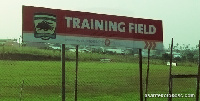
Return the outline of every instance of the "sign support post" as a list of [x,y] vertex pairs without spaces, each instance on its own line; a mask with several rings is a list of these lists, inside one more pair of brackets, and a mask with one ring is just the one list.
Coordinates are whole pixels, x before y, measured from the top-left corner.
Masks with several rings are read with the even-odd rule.
[[[147,71],[146,84],[146,89],[145,94],[147,94],[148,84],[149,72],[149,61],[150,53],[150,49],[148,49],[148,60],[147,67]],[[147,97],[145,97],[145,101],[147,101]]]
[[142,77],[142,49],[139,49],[139,66],[140,80],[140,101],[143,101],[143,90]]
[[65,44],[62,44],[61,48],[62,48],[61,52],[62,54],[61,53],[62,67],[62,101],[65,101]]
[[[170,57],[171,55],[170,60],[170,66],[169,79],[169,94],[173,95],[172,94],[172,76],[171,72],[172,68],[172,53],[173,49],[172,51],[173,47],[173,37],[172,39],[171,46],[171,50]],[[172,97],[169,97],[168,100],[171,101],[172,101]]]
[[78,71],[78,45],[76,45],[76,71],[75,84],[75,101],[77,101],[77,87],[78,81],[77,83]]
[[199,56],[198,60],[199,58],[198,63],[198,72],[197,83],[196,96],[196,101],[199,101],[199,88],[200,74],[200,39],[199,41],[199,47],[198,45],[199,49]]

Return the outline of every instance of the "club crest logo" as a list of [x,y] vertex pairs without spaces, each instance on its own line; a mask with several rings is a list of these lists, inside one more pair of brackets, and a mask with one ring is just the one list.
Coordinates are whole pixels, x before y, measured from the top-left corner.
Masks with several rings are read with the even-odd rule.
[[35,13],[34,16],[34,28],[35,26],[34,37],[37,38],[41,38],[43,40],[49,40],[51,37],[51,39],[55,39],[56,37],[56,31],[55,33],[56,29],[56,16],[52,14],[42,13]]

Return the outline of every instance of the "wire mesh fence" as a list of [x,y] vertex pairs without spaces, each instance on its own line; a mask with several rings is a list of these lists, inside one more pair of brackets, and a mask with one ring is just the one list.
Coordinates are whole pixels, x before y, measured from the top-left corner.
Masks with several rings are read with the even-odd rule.
[[28,101],[36,101],[40,99],[43,100],[55,100],[55,101],[60,99],[61,83],[60,75],[61,77],[61,72],[59,68],[59,62],[49,61],[8,61],[2,60],[1,63],[1,95],[0,99],[4,101],[16,101],[18,98],[18,101]]
[[[13,47],[1,46],[0,53],[0,96],[1,101],[62,101],[62,82],[61,53],[60,49],[39,49],[31,47]],[[112,47],[103,48],[90,46],[91,47],[85,47],[79,46],[79,55],[77,84],[77,100],[80,101],[140,101],[140,87],[139,74],[138,53],[137,49],[123,49]],[[169,68],[167,65],[167,61],[151,55],[150,60],[150,70],[148,88],[148,94],[168,94]],[[75,94],[76,62],[76,58],[75,47],[66,46],[66,101],[71,101],[75,100]],[[173,81],[174,84],[173,93],[188,94],[195,94],[196,90],[196,79],[177,79]],[[177,74],[183,73],[184,74],[197,74],[198,69],[197,67],[197,63],[193,63],[189,62],[188,64],[181,62],[177,62],[178,66],[172,68],[172,73]],[[143,53],[143,88],[145,91],[147,63],[147,57],[145,57],[145,50]],[[148,98],[147,101],[155,101],[168,100],[167,97],[157,97],[153,98]],[[173,98],[173,101],[181,101],[196,100],[193,96],[192,98]]]

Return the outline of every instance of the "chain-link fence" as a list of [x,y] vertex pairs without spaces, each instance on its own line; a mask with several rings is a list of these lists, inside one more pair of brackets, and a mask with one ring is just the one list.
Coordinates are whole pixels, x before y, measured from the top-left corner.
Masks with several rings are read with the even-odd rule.
[[[79,46],[79,55],[77,84],[77,100],[80,101],[140,101],[140,86],[138,56],[138,50],[136,49],[113,47]],[[61,49],[39,49],[31,47],[25,47],[1,46],[0,53],[1,58],[0,63],[0,101],[62,101],[62,80],[61,55]],[[150,70],[148,88],[148,94],[168,94],[169,92],[168,81],[169,83],[169,66],[167,66],[167,62],[165,59],[161,59],[163,54],[162,51],[160,57],[155,53],[160,53],[152,50],[150,60]],[[71,101],[75,100],[75,97],[76,59],[75,46],[66,46],[66,101]],[[173,79],[173,93],[180,94],[196,94],[196,79]],[[188,74],[196,74],[198,70],[197,63],[191,63],[183,65],[173,66],[172,73],[179,74],[179,73]],[[145,91],[147,63],[146,51],[144,49],[143,54],[143,88],[145,94]],[[168,97],[157,97],[153,98],[147,98],[148,101],[157,101],[168,100]],[[191,98],[173,98],[173,101],[191,101],[195,100],[195,96]],[[176,63],[181,64],[180,61]]]

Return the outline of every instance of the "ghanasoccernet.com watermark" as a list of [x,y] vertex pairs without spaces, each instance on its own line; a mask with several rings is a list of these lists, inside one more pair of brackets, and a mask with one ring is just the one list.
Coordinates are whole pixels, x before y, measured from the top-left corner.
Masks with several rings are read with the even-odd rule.
[[176,98],[191,98],[195,97],[195,94],[145,94],[145,97],[152,98],[158,97],[159,99],[159,97],[162,98],[160,97],[165,98],[171,97]]

